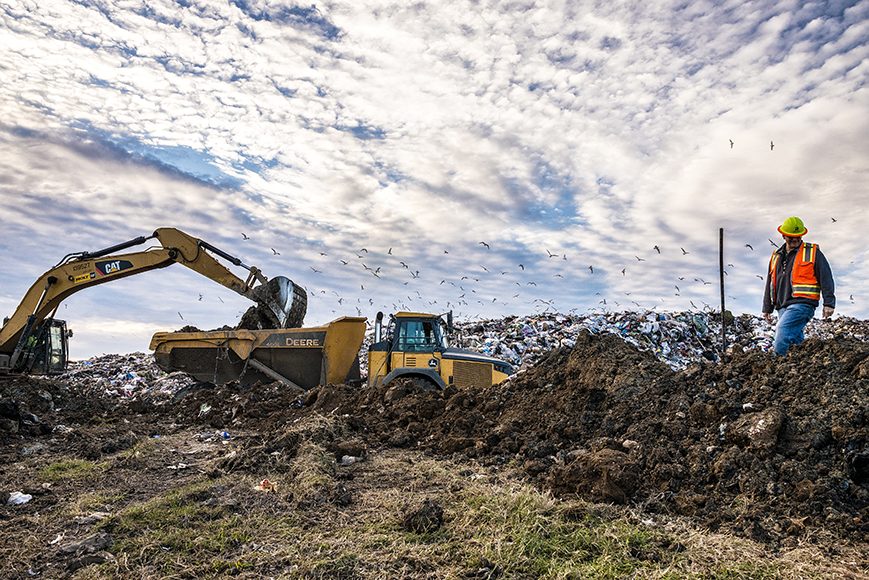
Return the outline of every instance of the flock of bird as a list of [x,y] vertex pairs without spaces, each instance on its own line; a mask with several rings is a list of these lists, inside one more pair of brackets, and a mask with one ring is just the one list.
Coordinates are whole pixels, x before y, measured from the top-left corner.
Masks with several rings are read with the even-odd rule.
[[[575,313],[577,308],[561,309],[552,298],[544,299],[539,295],[558,280],[576,279],[565,266],[560,266],[557,272],[546,274],[554,280],[546,283],[540,277],[546,269],[545,264],[557,260],[561,263],[569,261],[566,253],[543,248],[537,266],[526,272],[526,265],[518,262],[512,270],[495,269],[481,263],[470,271],[456,272],[454,276],[435,280],[425,280],[421,269],[412,266],[390,246],[385,252],[372,252],[362,246],[350,256],[331,258],[329,252],[320,251],[315,265],[310,265],[309,270],[313,276],[330,276],[334,284],[336,278],[347,277],[355,267],[373,278],[370,284],[360,283],[358,292],[352,298],[335,291],[317,287],[316,278],[305,288],[310,300],[319,298],[333,301],[337,306],[332,313],[341,314],[343,309],[355,303],[356,315],[364,315],[362,310],[374,307],[388,311],[408,310],[413,311],[457,310],[456,315],[472,319],[482,318],[489,305],[510,306],[513,300],[525,298],[525,305],[541,312],[556,311]],[[685,284],[702,288],[713,284],[701,276],[677,276],[673,283],[674,295],[681,298]],[[515,287],[509,299],[503,299],[504,293],[494,296],[485,292],[492,280],[507,281]],[[609,307],[622,308],[622,304],[611,296],[609,300],[597,291],[598,303],[590,311],[607,311]],[[453,288],[449,298],[441,305],[437,299],[430,299],[432,286]],[[692,309],[713,311],[711,306],[696,295],[687,300]],[[661,304],[644,304],[632,299],[626,301],[638,309],[653,310]],[[476,244],[481,252],[487,253],[492,251],[490,242],[481,241]],[[600,275],[593,263],[585,266],[589,276]],[[655,244],[649,249],[657,256],[663,255],[661,245]],[[618,270],[623,278],[628,276],[629,265],[623,264]],[[679,246],[677,256],[689,256],[691,252]],[[744,243],[744,251],[755,252],[754,244]],[[634,255],[637,265],[651,259]],[[725,276],[736,267],[729,262],[724,270]],[[348,270],[347,274],[341,272],[336,276],[335,267]],[[277,249],[269,248],[274,256],[282,255]],[[773,249],[781,245],[768,238]],[[765,283],[765,275],[755,274],[758,279]],[[242,241],[251,240],[250,236],[242,233]],[[442,249],[442,257],[450,254],[449,249]],[[536,272],[537,278],[533,280],[530,271]],[[630,297],[634,293],[625,291],[624,295]],[[392,285],[384,289],[387,282]]]
[[[522,299],[525,291],[534,295],[525,305],[544,312],[548,310],[576,313],[577,308],[560,309],[553,298],[545,299],[538,295],[558,280],[569,280],[564,276],[570,270],[562,265],[555,274],[549,273],[553,281],[545,282],[539,278],[546,269],[542,264],[555,260],[566,263],[569,257],[563,252],[553,252],[546,248],[540,256],[541,264],[526,273],[526,264],[517,263],[514,270],[496,270],[482,264],[472,271],[455,273],[454,277],[437,280],[424,280],[422,271],[393,253],[393,246],[380,255],[363,247],[355,251],[354,256],[344,256],[331,263],[328,252],[320,251],[317,264],[308,266],[313,276],[330,276],[332,284],[340,284],[340,279],[350,277],[350,272],[336,275],[334,267],[353,269],[357,268],[373,278],[371,284],[360,283],[355,301],[357,315],[363,315],[362,308],[376,307],[385,310],[420,310],[435,311],[457,309],[457,315],[473,319],[481,318],[487,306],[498,304],[509,307],[511,300]],[[339,309],[354,301],[336,291],[304,286],[310,299],[332,299]],[[484,296],[484,290],[494,277],[498,282],[508,281],[516,287],[508,300],[495,296]],[[674,296],[681,297],[686,284],[699,287],[712,286],[711,282],[699,276],[677,276],[673,284]],[[437,299],[428,300],[424,294],[431,294],[430,287],[448,285],[453,288],[452,296],[441,305]],[[597,291],[598,305],[589,311],[606,311],[611,303],[616,308],[622,308],[621,302],[610,297],[609,301]],[[695,296],[702,307],[689,298],[688,303],[695,309],[714,310],[710,305]],[[631,304],[640,309],[653,310],[661,304],[644,305],[635,300],[630,300]],[[589,276],[601,275],[593,263],[585,266]],[[491,252],[491,244],[486,241],[479,241],[479,251]],[[617,269],[623,278],[627,278],[630,266],[623,264]],[[649,249],[657,256],[662,256],[662,248],[657,243]],[[678,255],[684,257],[692,253],[680,246]],[[736,266],[729,262],[723,272],[725,276]],[[638,265],[651,259],[634,255]],[[745,243],[743,247],[750,252],[756,251],[753,244]],[[281,252],[271,246],[272,256],[281,256]],[[761,281],[766,284],[766,275],[754,274]],[[242,241],[251,241],[251,237],[241,232]],[[782,245],[768,238],[773,249]],[[576,276],[569,276],[571,283],[577,284]],[[450,255],[449,249],[443,249],[442,256]],[[729,139],[730,150],[734,148],[735,142]],[[539,277],[535,280],[529,274],[533,271]],[[625,291],[624,296],[632,296],[633,292]],[[770,152],[776,145],[770,140]],[[384,288],[385,283],[391,283],[390,288]],[[837,222],[837,218],[831,218],[832,224]],[[751,260],[765,264],[765,260]],[[852,294],[849,301],[855,302]],[[336,308],[333,313],[341,313]]]

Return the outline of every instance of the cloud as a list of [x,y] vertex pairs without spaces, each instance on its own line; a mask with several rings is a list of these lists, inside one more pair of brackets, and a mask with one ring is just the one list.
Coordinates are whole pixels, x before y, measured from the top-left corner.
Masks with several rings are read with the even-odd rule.
[[[832,262],[840,284],[840,312],[866,317],[869,306],[842,301],[869,272],[855,209],[867,203],[866,35],[869,7],[864,3],[663,3],[603,6],[590,3],[402,3],[385,0],[311,5],[255,0],[226,3],[200,0],[129,5],[115,2],[55,3],[36,12],[18,4],[0,7],[0,65],[8,78],[0,90],[0,194],[6,213],[0,251],[27,259],[0,264],[2,304],[16,301],[39,274],[66,252],[109,245],[173,224],[220,246],[273,274],[287,274],[312,292],[310,321],[404,305],[415,310],[453,307],[466,317],[531,312],[543,298],[563,310],[599,307],[603,296],[632,307],[687,308],[691,299],[717,305],[713,287],[692,279],[716,280],[718,227],[727,229],[728,294],[736,311],[758,311],[762,285],[755,275],[764,271],[776,225],[787,215],[801,214]],[[168,285],[158,306],[148,306],[151,284],[136,280],[118,293],[96,299],[76,296],[75,314],[80,320],[98,302],[130,299],[141,311],[134,319],[171,321],[192,294]],[[202,323],[215,325],[229,313],[217,302],[206,302]],[[556,264],[546,250],[568,256]],[[355,256],[362,246],[372,251],[363,260]],[[198,291],[203,280],[184,281]]]

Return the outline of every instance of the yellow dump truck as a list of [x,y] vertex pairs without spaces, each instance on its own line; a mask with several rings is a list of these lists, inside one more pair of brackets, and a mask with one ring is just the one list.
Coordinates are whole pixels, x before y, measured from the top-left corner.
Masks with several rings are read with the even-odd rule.
[[490,386],[501,382],[514,372],[513,367],[508,363],[493,357],[467,350],[450,346],[449,339],[453,332],[452,313],[442,316],[424,313],[400,312],[390,316],[384,335],[382,312],[378,314],[375,322],[374,341],[369,350],[369,385],[380,383],[387,384],[400,377],[409,378],[421,386],[443,388],[450,384],[459,387],[474,386]]
[[[243,384],[277,381],[307,389],[321,384],[361,382],[359,356],[366,329],[366,318],[342,317],[322,326],[308,328],[159,333],[154,335],[150,345],[158,365],[167,372],[184,371],[203,381],[219,384],[235,380]],[[426,388],[444,388],[448,385],[464,386],[488,386],[505,380],[514,371],[510,363],[478,353],[449,346],[448,338],[452,333],[452,316],[409,312],[399,312],[391,316],[384,334],[383,313],[378,313],[374,329],[374,340],[368,350],[368,385],[388,384],[399,378],[409,379]]]

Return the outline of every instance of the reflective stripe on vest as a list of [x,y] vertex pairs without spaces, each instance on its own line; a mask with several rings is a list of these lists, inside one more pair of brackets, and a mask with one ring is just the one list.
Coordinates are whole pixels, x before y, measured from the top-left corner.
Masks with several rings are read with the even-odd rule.
[[[797,251],[794,261],[791,279],[793,298],[802,298],[819,301],[821,289],[815,274],[814,264],[818,248],[817,244],[804,243]],[[777,288],[777,266],[781,255],[777,251],[772,254],[770,263],[771,298],[775,305],[775,292]]]

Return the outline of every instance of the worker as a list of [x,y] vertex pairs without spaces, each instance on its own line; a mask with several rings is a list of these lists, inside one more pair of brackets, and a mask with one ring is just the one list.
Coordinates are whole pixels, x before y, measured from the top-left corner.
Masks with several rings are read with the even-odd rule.
[[772,311],[777,310],[779,315],[775,334],[774,347],[776,354],[784,357],[791,345],[803,343],[805,326],[812,318],[823,294],[822,318],[827,319],[831,317],[835,308],[834,282],[830,265],[817,244],[803,242],[802,238],[808,231],[800,217],[787,217],[778,229],[784,240],[784,244],[772,253],[765,287],[762,312],[768,324],[773,322]]

